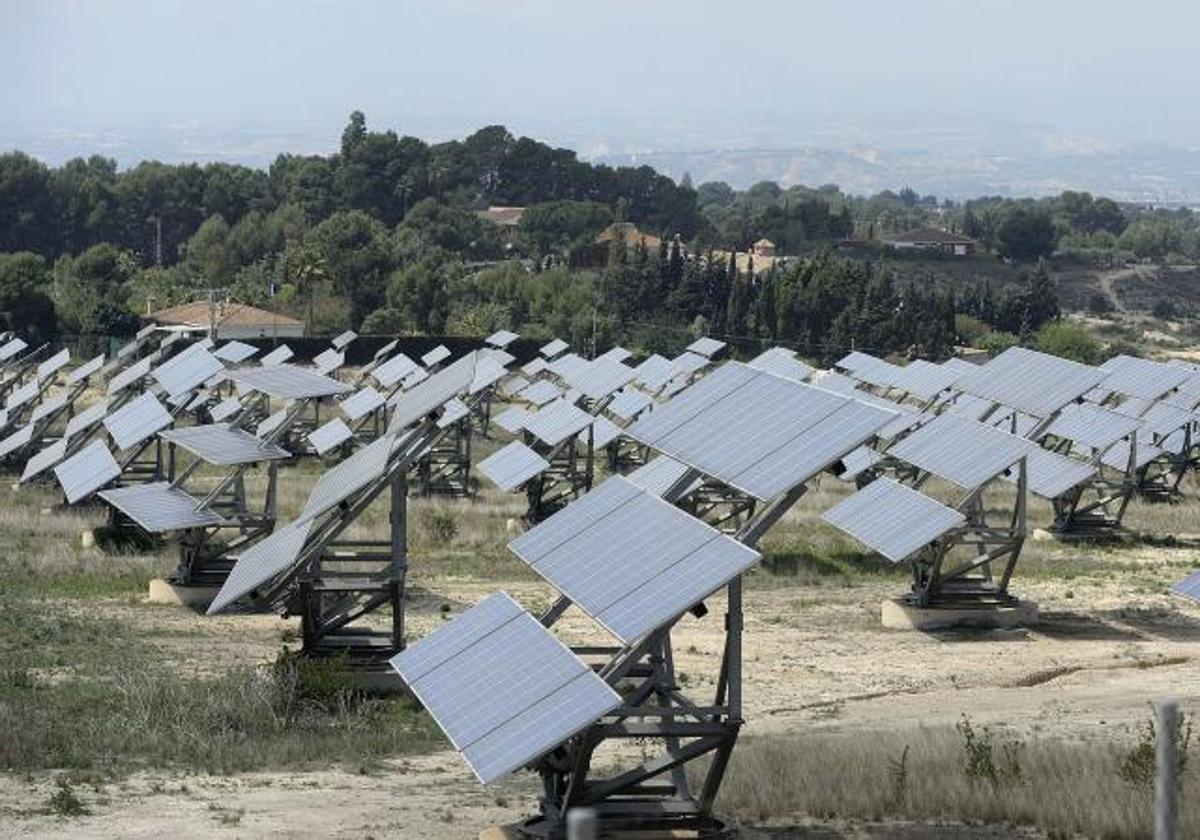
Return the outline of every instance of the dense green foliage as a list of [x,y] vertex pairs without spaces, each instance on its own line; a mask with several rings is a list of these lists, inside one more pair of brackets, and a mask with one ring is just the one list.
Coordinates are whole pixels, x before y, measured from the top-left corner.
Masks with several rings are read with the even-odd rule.
[[[363,114],[354,112],[333,155],[280,155],[266,172],[240,166],[146,163],[121,171],[113,160],[95,156],[51,168],[17,151],[0,156],[0,325],[48,338],[55,333],[120,335],[136,328],[135,313],[187,300],[208,289],[304,318],[314,334],[354,327],[363,331],[483,334],[501,326],[567,337],[574,342],[621,340],[647,349],[665,346],[701,329],[743,340],[788,343],[824,359],[851,347],[938,356],[960,341],[1003,343],[1007,333],[1026,341],[1059,315],[1053,280],[1040,259],[1055,251],[1146,257],[1200,254],[1200,225],[1190,213],[1144,211],[1078,192],[1038,201],[991,197],[954,205],[906,189],[867,197],[847,196],[835,186],[782,188],[766,181],[740,192],[722,183],[677,183],[647,167],[617,168],[580,162],[573,152],[515,136],[499,125],[485,128],[460,141],[431,144],[390,131],[369,131]],[[949,284],[923,276],[911,256],[892,255],[878,244],[890,234],[926,224],[973,236],[981,245],[975,277]],[[733,257],[765,237],[787,258],[764,271]],[[518,225],[503,227],[477,212],[493,205],[525,207]],[[652,238],[612,236],[615,221]],[[988,266],[1005,268],[1005,281],[992,284]],[[857,250],[838,256],[834,248],[849,241]],[[1015,262],[1021,270],[1001,266],[998,256]]]

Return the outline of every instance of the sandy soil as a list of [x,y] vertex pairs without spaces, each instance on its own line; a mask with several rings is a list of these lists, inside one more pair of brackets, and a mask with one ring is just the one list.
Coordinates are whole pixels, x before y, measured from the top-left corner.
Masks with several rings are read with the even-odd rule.
[[[1101,577],[1059,581],[1018,581],[1013,587],[1042,606],[1042,622],[1029,630],[927,634],[883,630],[878,623],[878,601],[896,590],[896,583],[843,587],[787,586],[763,576],[748,586],[744,690],[748,733],[902,731],[955,722],[965,711],[977,722],[1001,724],[1022,735],[1076,739],[1113,738],[1146,719],[1149,701],[1171,694],[1193,708],[1200,704],[1200,610],[1159,591],[1131,594],[1119,578]],[[303,773],[260,773],[229,777],[145,774],[81,793],[93,813],[68,821],[37,813],[53,790],[53,778],[0,777],[0,837],[142,838],[424,838],[474,837],[487,825],[514,820],[535,810],[536,782],[525,773],[485,790],[448,749],[390,763],[368,776],[337,769]],[[270,659],[295,623],[267,615],[237,615],[205,619],[183,609],[111,601],[104,609],[143,628],[180,667],[201,670]],[[723,603],[713,598],[706,619],[684,618],[675,637],[676,658],[689,692],[702,697],[711,691],[718,661]],[[500,587],[527,604],[548,604],[550,591],[537,583],[517,582],[499,587],[483,583],[453,583],[439,595],[418,588],[409,617],[414,634],[421,635],[443,620],[441,605],[447,602],[455,612]],[[747,837],[1026,837],[1004,830],[917,827],[869,825],[756,830]],[[595,632],[587,617],[570,612],[561,623],[564,637],[582,640]],[[1164,571],[1163,580],[1179,577],[1176,569]],[[1174,560],[1193,554],[1176,550]]]

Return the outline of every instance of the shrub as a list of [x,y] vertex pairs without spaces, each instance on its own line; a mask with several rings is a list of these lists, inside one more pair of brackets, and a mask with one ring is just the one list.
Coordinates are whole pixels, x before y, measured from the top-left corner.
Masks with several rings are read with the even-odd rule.
[[444,545],[448,544],[456,538],[461,530],[456,515],[449,511],[434,509],[430,509],[422,512],[423,525],[429,535],[432,542]]
[[1035,347],[1043,352],[1089,365],[1098,363],[1101,353],[1101,347],[1098,341],[1079,325],[1061,319],[1043,325],[1036,334]]
[[978,346],[988,352],[989,356],[993,357],[1018,344],[1018,337],[1011,333],[1000,331],[994,331],[983,336],[979,341]]
[[[1148,791],[1153,789],[1156,775],[1156,729],[1155,720],[1152,715],[1139,730],[1139,738],[1137,744],[1123,757],[1118,773],[1121,779],[1137,790]],[[1188,751],[1192,734],[1192,724],[1187,715],[1181,713],[1176,736],[1177,770],[1177,779],[1180,784],[1187,765]]]

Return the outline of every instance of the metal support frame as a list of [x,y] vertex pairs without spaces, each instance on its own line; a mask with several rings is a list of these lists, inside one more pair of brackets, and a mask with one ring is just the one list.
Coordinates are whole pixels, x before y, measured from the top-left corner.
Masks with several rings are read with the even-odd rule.
[[418,464],[416,470],[422,495],[440,495],[456,497],[469,497],[474,494],[470,478],[471,466],[472,431],[474,425],[471,414],[450,425],[447,431]]
[[[742,652],[743,612],[741,577],[727,583],[724,647],[712,697],[694,700],[681,689],[674,665],[671,634],[681,615],[638,641],[619,648],[573,647],[576,654],[592,661],[597,673],[624,696],[624,704],[538,760],[535,765],[543,784],[539,815],[523,822],[519,830],[528,837],[564,838],[568,812],[579,807],[593,808],[606,830],[689,831],[716,837],[726,830],[712,810],[742,725]],[[734,537],[751,547],[808,489],[802,484],[746,517]],[[600,775],[593,766],[593,755],[605,742],[636,741],[653,752],[641,762]],[[541,616],[541,623],[550,628],[572,603],[564,595]],[[691,471],[664,496],[671,503],[681,503],[680,495],[698,476]],[[686,768],[707,757],[709,762],[693,788]],[[700,603],[690,610],[699,617],[707,612]]]
[[528,501],[526,520],[532,524],[539,523],[591,489],[594,477],[594,426],[587,426],[586,445],[581,445],[578,435],[573,435],[547,451],[547,447],[527,431],[523,433],[526,444],[543,456],[551,464],[548,468],[525,484],[525,490]]

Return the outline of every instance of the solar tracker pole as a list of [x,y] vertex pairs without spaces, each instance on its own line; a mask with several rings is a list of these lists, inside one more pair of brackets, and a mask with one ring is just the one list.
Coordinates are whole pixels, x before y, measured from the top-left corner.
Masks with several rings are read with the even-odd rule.
[[1155,803],[1155,840],[1176,840],[1177,834],[1178,799],[1178,767],[1177,744],[1179,717],[1177,704],[1172,701],[1164,701],[1157,704]]
[[389,594],[392,604],[392,646],[397,651],[403,650],[405,629],[403,603],[407,565],[407,510],[408,482],[405,470],[398,470],[392,483],[390,524],[391,528],[391,550],[392,560],[390,569]]

